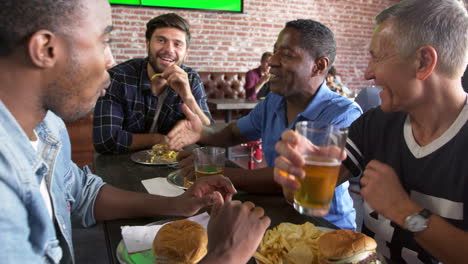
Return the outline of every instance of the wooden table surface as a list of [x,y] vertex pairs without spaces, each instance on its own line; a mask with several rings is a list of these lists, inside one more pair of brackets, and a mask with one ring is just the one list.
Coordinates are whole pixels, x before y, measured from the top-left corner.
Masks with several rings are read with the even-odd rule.
[[239,99],[226,98],[222,99],[208,99],[207,102],[215,105],[217,110],[228,110],[247,109],[253,109],[259,101],[257,100],[243,99]]

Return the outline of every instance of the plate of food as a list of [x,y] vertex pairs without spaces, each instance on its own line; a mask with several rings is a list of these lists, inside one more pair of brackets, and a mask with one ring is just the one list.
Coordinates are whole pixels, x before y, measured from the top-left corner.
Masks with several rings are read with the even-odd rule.
[[124,241],[120,241],[117,247],[116,252],[116,257],[120,264],[153,264],[155,263],[155,259],[154,255],[151,250],[148,250],[133,254],[129,254],[123,242]]
[[134,153],[130,156],[131,160],[137,163],[147,165],[169,165],[178,164],[177,157],[178,153],[177,151],[169,150],[166,144],[157,144],[152,147],[152,149],[139,151]]
[[379,264],[381,257],[376,252],[376,242],[371,238],[361,233],[344,229],[337,230],[324,227],[318,227],[308,222],[301,225],[289,223],[282,223],[266,232],[254,256],[257,264],[315,264],[340,263]]
[[318,227],[309,222],[300,225],[289,223],[282,223],[272,229],[267,230],[261,242],[257,251],[254,255],[257,264],[274,264],[281,263],[285,264],[290,263],[318,263],[319,256],[317,242],[320,237],[325,233],[333,230],[333,229],[322,227]]
[[[120,241],[116,250],[116,257],[120,264],[151,264],[174,263],[196,263],[206,255],[208,239],[206,228],[195,220],[196,216],[191,218],[192,220],[187,219],[171,220],[163,220],[146,225],[163,225],[157,232],[151,243],[150,249],[134,253],[129,253],[123,240]],[[197,219],[206,219],[206,225],[209,218],[201,214]],[[186,243],[187,239],[192,243]]]
[[172,172],[168,174],[168,175],[166,178],[169,183],[177,187],[185,190],[191,186],[192,184],[193,186],[193,182],[188,180],[181,172],[181,170],[176,170]]

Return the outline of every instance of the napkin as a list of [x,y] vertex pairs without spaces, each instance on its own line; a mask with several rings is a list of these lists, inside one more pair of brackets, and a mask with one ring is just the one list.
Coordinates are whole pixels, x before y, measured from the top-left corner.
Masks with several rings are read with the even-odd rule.
[[[153,241],[157,233],[163,225],[168,223],[166,223],[159,225],[135,226],[122,226],[121,231],[124,243],[127,250],[130,254],[139,252],[151,249]],[[210,216],[206,212],[189,218],[187,219],[198,223],[206,229]]]
[[149,179],[145,180],[142,180],[142,183],[146,189],[150,194],[172,197],[180,195],[185,192],[184,191],[184,190],[180,188],[174,186],[169,183],[168,183],[166,178],[158,177],[156,178]]

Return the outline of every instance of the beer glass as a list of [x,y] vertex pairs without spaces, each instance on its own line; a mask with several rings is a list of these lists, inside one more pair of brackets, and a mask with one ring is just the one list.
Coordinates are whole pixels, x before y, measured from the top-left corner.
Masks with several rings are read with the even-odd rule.
[[300,188],[295,191],[293,206],[299,213],[311,216],[322,216],[328,214],[330,205],[332,200],[340,169],[344,147],[346,143],[347,133],[347,129],[341,129],[334,125],[322,122],[308,121],[303,121],[296,124],[296,132],[307,139],[307,143],[299,147],[301,154],[305,160],[305,164],[304,168],[306,176],[302,179],[297,179],[300,184]]
[[225,149],[217,147],[200,147],[202,148],[197,148],[193,150],[194,167],[195,169],[196,179],[208,176],[221,175],[224,173],[225,155]]

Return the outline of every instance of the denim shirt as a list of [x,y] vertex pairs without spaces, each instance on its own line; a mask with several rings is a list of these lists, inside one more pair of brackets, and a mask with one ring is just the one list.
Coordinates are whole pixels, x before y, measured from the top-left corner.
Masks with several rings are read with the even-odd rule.
[[[304,111],[297,116],[293,122],[289,125],[286,115],[286,100],[283,96],[270,92],[267,97],[258,104],[247,116],[243,117],[236,122],[241,135],[249,140],[255,140],[262,139],[262,145],[267,163],[268,167],[273,167],[275,158],[279,155],[275,149],[275,145],[281,138],[281,134],[288,129],[294,129],[296,123],[305,120],[326,122],[337,125],[341,127],[347,127],[362,114],[360,107],[355,103],[346,98],[331,91],[323,82],[314,97]],[[330,211],[324,218],[341,228],[355,230],[356,226],[355,219],[355,212],[352,200],[348,192],[349,182],[347,181],[335,188],[333,200],[331,204]]]
[[[85,227],[95,224],[94,212],[94,204],[97,194],[104,183],[100,178],[90,173],[86,166],[83,170],[77,167],[71,160],[71,151],[69,137],[63,121],[53,113],[49,111],[44,119],[35,129],[39,139],[38,152],[33,148],[27,136],[3,103],[0,100],[0,119],[2,123],[0,128],[0,246],[2,250],[1,263],[74,263],[72,240],[71,219],[78,221]],[[40,181],[45,177],[52,205],[53,217],[52,221],[40,192]]]

